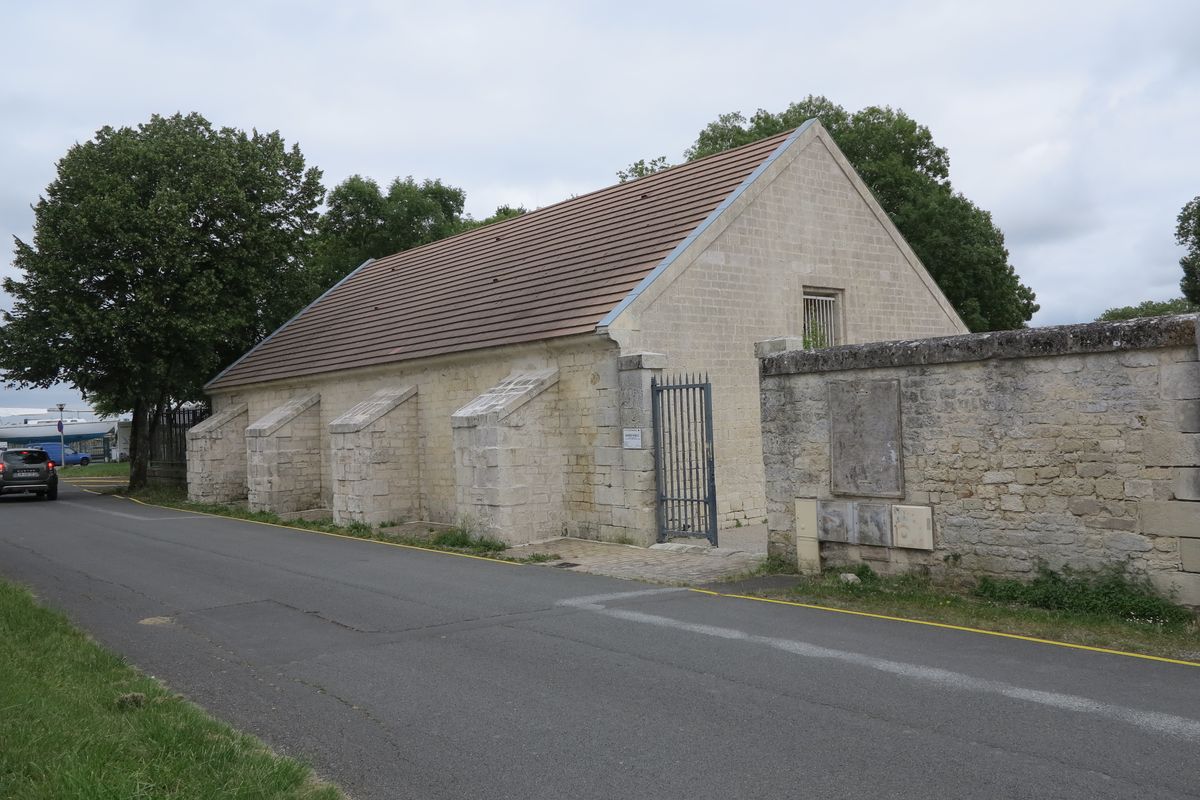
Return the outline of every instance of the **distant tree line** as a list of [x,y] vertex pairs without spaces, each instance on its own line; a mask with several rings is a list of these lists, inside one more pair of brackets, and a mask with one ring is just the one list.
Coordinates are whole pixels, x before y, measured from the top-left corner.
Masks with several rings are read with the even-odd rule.
[[1175,235],[1176,243],[1187,248],[1179,263],[1183,273],[1180,283],[1182,297],[1161,301],[1148,300],[1136,305],[1110,308],[1098,317],[1099,321],[1123,320],[1136,318],[1200,312],[1200,195],[1185,204],[1178,215]]

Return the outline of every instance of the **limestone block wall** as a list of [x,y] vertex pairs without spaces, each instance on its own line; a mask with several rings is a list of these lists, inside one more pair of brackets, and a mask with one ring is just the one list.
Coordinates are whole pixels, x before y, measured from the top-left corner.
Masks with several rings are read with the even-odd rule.
[[187,480],[189,501],[208,503],[225,503],[245,499],[247,495],[246,473],[247,469],[245,431],[249,421],[247,404],[236,403],[205,419],[187,432]]
[[755,342],[774,336],[803,334],[803,294],[815,289],[836,295],[846,343],[966,333],[965,327],[866,189],[824,133],[799,138],[720,218],[729,222],[707,230],[611,324],[609,331],[627,353],[650,351],[665,354],[671,372],[707,372],[712,382],[718,506],[721,526],[761,522],[766,515]]
[[557,369],[548,369],[511,375],[454,413],[451,418],[454,440],[459,523],[483,533],[514,543],[549,539],[566,533],[565,479],[567,460],[560,422]]
[[[326,427],[349,409],[383,388],[410,384],[418,389],[417,430],[421,513],[429,521],[452,524],[459,521],[452,414],[510,374],[552,368],[558,370],[557,409],[565,462],[561,467],[566,515],[565,526],[570,535],[611,540],[652,540],[653,532],[644,527],[644,514],[629,511],[625,495],[627,462],[635,474],[632,483],[652,481],[652,454],[646,450],[622,453],[622,417],[617,345],[608,338],[591,334],[529,344],[499,345],[489,350],[423,359],[388,366],[348,370],[305,378],[240,387],[212,395],[213,408],[218,411],[244,402],[249,407],[250,419],[257,419],[295,396],[318,392],[321,424]],[[319,442],[323,492],[322,507],[333,506],[332,437],[326,436]]]
[[[1054,567],[1094,568],[1119,562],[1189,604],[1200,606],[1200,387],[1195,315],[844,347],[808,352],[789,350],[762,359],[761,402],[772,551],[808,564],[868,561],[884,572],[920,567],[965,575],[1029,576],[1040,560]],[[925,509],[933,525],[929,539],[920,542],[912,515]]]
[[339,524],[358,522],[374,526],[386,523],[422,519],[419,447],[420,441],[416,386],[403,386],[382,389],[337,418],[328,427],[332,457],[332,511],[334,521]]
[[321,455],[324,437],[320,419],[320,394],[309,393],[291,399],[277,406],[246,428],[247,496],[249,509],[284,513],[322,508],[323,490]]

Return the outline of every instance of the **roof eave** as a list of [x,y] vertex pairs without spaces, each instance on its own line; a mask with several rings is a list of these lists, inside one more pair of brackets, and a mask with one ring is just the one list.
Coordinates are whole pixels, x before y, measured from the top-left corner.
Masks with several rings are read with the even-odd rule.
[[374,262],[375,258],[368,258],[357,267],[348,273],[336,283],[330,287],[317,298],[301,309],[286,322],[225,368],[202,387],[206,393],[227,374],[269,341],[299,317],[322,300],[354,275],[370,264]]

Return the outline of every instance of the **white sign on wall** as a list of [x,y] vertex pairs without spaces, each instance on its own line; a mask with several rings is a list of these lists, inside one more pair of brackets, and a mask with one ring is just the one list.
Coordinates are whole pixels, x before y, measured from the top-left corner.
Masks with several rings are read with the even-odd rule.
[[625,428],[623,431],[623,445],[624,449],[642,449],[643,445],[642,438],[642,430],[639,428]]

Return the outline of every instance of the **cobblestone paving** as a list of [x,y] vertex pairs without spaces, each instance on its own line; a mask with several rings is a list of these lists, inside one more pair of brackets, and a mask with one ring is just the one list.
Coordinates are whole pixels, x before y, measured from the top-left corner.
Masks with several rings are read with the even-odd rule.
[[619,578],[669,584],[697,584],[715,581],[746,573],[762,562],[764,555],[724,548],[707,549],[703,552],[682,552],[675,550],[652,549],[626,545],[570,538],[561,538],[547,542],[510,548],[504,554],[519,558],[538,553],[558,555],[559,560],[546,562],[546,566]]

